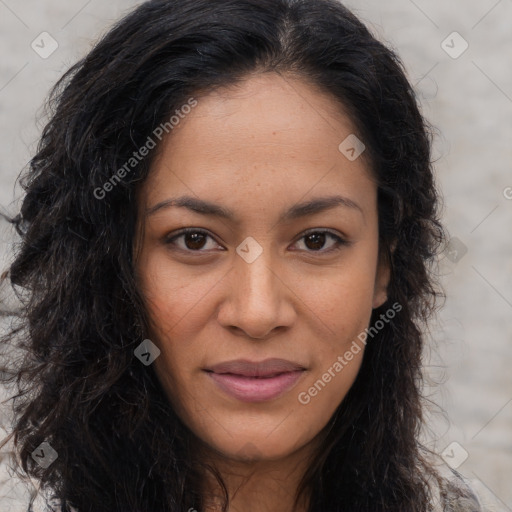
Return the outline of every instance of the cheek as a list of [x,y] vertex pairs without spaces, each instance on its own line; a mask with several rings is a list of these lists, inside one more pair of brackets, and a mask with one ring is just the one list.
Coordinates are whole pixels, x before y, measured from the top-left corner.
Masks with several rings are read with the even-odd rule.
[[168,337],[186,337],[189,329],[193,330],[200,325],[201,317],[208,314],[204,305],[208,298],[208,294],[222,276],[214,275],[210,272],[198,272],[198,267],[191,267],[190,272],[183,266],[169,264],[169,260],[164,251],[155,251],[143,259],[139,266],[139,281],[142,293],[145,299],[146,307],[154,328],[159,334]]
[[347,272],[339,274],[324,290],[323,294],[318,294],[314,303],[316,308],[315,315],[323,321],[317,323],[326,327],[322,329],[324,336],[318,335],[311,340],[314,344],[314,361],[309,378],[298,388],[294,397],[298,406],[297,417],[301,419],[304,429],[303,440],[314,436],[325,426],[349,391],[358,375],[364,355],[365,345],[358,336],[368,327],[372,311],[373,279],[369,277],[370,272],[366,273]]
[[356,355],[352,354],[350,361],[344,359],[343,352],[332,359],[326,360],[321,370],[310,378],[297,392],[296,400],[298,404],[297,417],[301,418],[304,426],[308,428],[303,435],[306,439],[314,437],[325,426],[347,394],[355,381],[362,363],[364,351],[364,346]]
[[206,274],[201,277],[188,276],[182,269],[178,271],[170,264],[165,256],[155,253],[140,260],[138,276],[139,282],[150,324],[150,331],[146,334],[160,349],[161,355],[152,363],[159,379],[167,390],[179,388],[184,391],[182,383],[186,377],[186,370],[197,365],[204,356],[205,347],[201,342],[200,332],[207,321],[209,313],[205,305],[208,299],[208,293],[216,283]]
[[348,261],[320,279],[312,277],[304,277],[297,279],[294,288],[294,292],[306,306],[303,311],[301,321],[309,324],[310,329],[319,332],[318,337],[322,339],[323,350],[331,356],[337,351],[341,351],[346,343],[350,344],[351,340],[366,328],[371,317],[373,300],[375,276],[373,269],[374,258],[362,255],[358,258],[353,258],[354,262]]
[[318,333],[316,337],[311,340],[314,345],[314,363],[311,374],[296,393],[296,400],[303,409],[299,414],[303,415],[312,433],[316,432],[323,427],[351,388],[361,367],[365,348],[364,339],[361,335],[368,326],[371,318],[375,276],[372,270],[375,261],[371,253],[360,255],[337,272],[333,272],[329,280],[324,282],[321,287],[310,282],[302,282],[302,294],[309,301]]

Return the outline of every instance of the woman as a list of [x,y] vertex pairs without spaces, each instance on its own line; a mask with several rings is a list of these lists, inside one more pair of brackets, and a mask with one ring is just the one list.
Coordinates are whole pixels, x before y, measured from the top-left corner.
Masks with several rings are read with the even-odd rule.
[[153,0],[142,4],[113,28],[86,57],[67,72],[52,92],[53,113],[24,182],[26,195],[15,223],[23,243],[7,275],[22,300],[19,322],[3,341],[18,343],[20,360],[9,360],[6,370],[20,381],[13,435],[22,471],[37,479],[60,511],[179,511],[373,511],[482,510],[474,493],[458,473],[444,470],[417,438],[423,419],[421,393],[422,327],[434,312],[439,292],[431,266],[445,239],[438,212],[438,197],[432,175],[430,134],[397,55],[377,41],[354,15],[335,0]]

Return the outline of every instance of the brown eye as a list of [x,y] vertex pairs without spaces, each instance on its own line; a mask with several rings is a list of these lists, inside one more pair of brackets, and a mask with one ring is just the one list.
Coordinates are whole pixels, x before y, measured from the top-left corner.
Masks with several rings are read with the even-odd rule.
[[305,243],[308,248],[312,250],[321,250],[324,245],[326,240],[326,236],[325,233],[313,233],[304,237],[306,242]]
[[199,233],[188,233],[183,235],[185,244],[188,249],[195,250],[201,249],[204,245],[206,237],[203,233],[197,232]]
[[[323,231],[317,230],[304,234],[300,240],[304,240],[304,244],[307,252],[313,252],[328,253],[341,247],[339,246],[349,245],[349,242],[343,239],[339,236],[329,231]],[[333,242],[328,249],[324,249],[324,247],[329,238],[335,241]]]
[[[207,243],[208,239],[214,240],[207,232],[196,229],[186,229],[177,234],[165,239],[165,245],[175,245],[179,250],[191,252],[205,252],[213,247],[208,248]],[[181,239],[182,243],[178,244],[177,241]]]

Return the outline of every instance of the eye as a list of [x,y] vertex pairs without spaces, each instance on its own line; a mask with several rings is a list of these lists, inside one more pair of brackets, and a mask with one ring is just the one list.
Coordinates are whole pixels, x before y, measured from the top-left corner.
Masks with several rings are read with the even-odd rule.
[[[213,241],[213,239],[207,232],[199,229],[192,228],[188,228],[182,230],[173,236],[165,239],[165,243],[171,245],[177,245],[179,250],[191,252],[207,252],[200,250],[206,247],[205,241],[209,238]],[[176,241],[182,238],[183,244],[177,244]]]
[[[329,253],[339,249],[343,246],[347,246],[351,243],[332,232],[327,230],[311,230],[302,236],[298,241],[304,240],[304,244],[308,252],[312,252]],[[325,245],[327,239],[329,238],[335,242],[331,244],[330,249],[322,250]]]

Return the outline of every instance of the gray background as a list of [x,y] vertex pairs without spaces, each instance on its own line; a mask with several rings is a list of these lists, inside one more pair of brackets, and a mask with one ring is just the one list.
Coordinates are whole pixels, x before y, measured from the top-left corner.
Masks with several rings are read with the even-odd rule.
[[[430,348],[425,355],[427,382],[425,393],[438,407],[431,406],[424,435],[427,442],[480,490],[493,497],[501,510],[512,511],[512,343],[512,0],[453,1],[449,2],[419,0],[357,1],[345,2],[364,20],[376,36],[398,51],[420,98],[424,114],[438,128],[434,149],[438,182],[444,198],[444,221],[453,239],[440,264],[447,300],[439,316],[431,325]],[[114,0],[103,2],[99,0],[0,0],[1,55],[0,66],[0,201],[3,208],[12,213],[17,211],[20,188],[14,189],[16,177],[34,153],[43,120],[42,105],[50,87],[70,65],[89,50],[92,44],[119,17],[141,2]],[[1,466],[0,509],[7,511],[23,510],[23,488],[10,476],[4,462]],[[45,59],[30,47],[33,40],[41,46],[41,32],[48,32],[58,43],[57,50]],[[5,269],[12,250],[12,235],[1,221],[1,270]],[[2,405],[1,421],[9,428],[6,405]],[[469,46],[460,56],[465,40]],[[49,40],[45,40],[45,50],[51,48]]]

